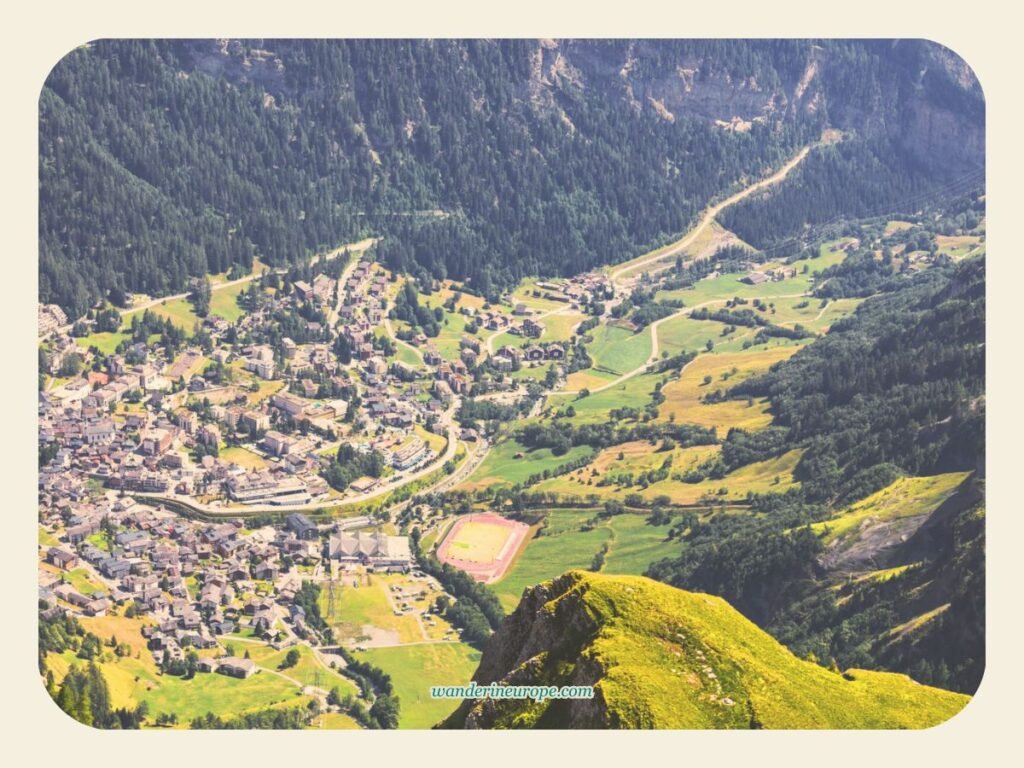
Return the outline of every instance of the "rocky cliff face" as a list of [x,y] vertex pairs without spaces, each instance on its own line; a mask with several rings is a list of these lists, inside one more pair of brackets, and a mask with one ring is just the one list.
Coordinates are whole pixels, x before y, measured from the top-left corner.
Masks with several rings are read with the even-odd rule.
[[[474,679],[480,684],[501,683],[507,685],[597,685],[606,671],[596,659],[584,653],[584,649],[595,637],[601,626],[599,620],[584,606],[581,594],[572,590],[574,578],[568,575],[540,585],[525,594],[521,603],[489,645]],[[592,700],[583,699],[555,703],[553,711],[545,712],[547,721],[560,723],[572,728],[598,728],[608,726],[607,709],[601,695]],[[537,707],[528,707],[521,713],[519,703],[484,700],[466,714],[465,728],[488,728],[499,722],[522,725],[531,720]],[[564,661],[569,659],[579,660],[569,668]]]
[[[969,66],[951,50],[922,40],[878,41],[852,56],[847,41],[795,41],[786,49],[764,41],[731,41],[731,49],[689,41],[653,40],[619,41],[541,39],[528,45],[525,62],[518,61],[521,52],[507,52],[509,66],[517,73],[517,97],[541,111],[556,111],[568,131],[576,130],[566,111],[564,100],[595,93],[619,99],[635,113],[646,113],[671,122],[687,117],[707,121],[726,131],[743,132],[758,124],[805,120],[820,121],[822,126],[865,135],[888,134],[920,159],[946,157],[954,164],[981,165],[984,160],[984,111],[981,87]],[[302,44],[285,40],[245,41],[221,39],[182,41],[183,63],[209,75],[265,87],[271,104],[297,85],[286,80],[291,49]],[[474,94],[482,110],[490,107],[486,93]],[[437,42],[462,48],[463,59],[471,54],[463,42]],[[422,116],[409,115],[413,123]]]

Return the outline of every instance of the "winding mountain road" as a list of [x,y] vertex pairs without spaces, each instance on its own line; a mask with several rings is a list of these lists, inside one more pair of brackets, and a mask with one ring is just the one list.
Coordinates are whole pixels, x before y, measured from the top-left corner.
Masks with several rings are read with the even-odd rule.
[[621,276],[643,268],[648,265],[676,255],[685,250],[714,220],[722,211],[756,192],[780,182],[800,163],[817,144],[812,144],[804,147],[775,173],[754,183],[725,199],[707,208],[700,220],[690,231],[679,240],[636,261],[628,262],[609,274],[609,278],[615,285]]
[[[775,173],[754,183],[716,204],[709,207],[696,225],[678,241],[637,261],[629,262],[610,273],[609,278],[616,287],[622,276],[637,271],[648,265],[671,257],[685,250],[714,220],[722,211],[758,191],[782,181],[808,154],[818,143],[804,147]],[[612,388],[644,372],[658,359],[660,352],[657,330],[662,324],[706,306],[725,302],[725,299],[716,299],[691,307],[683,308],[672,314],[653,322],[649,325],[651,336],[651,352],[646,362],[610,382],[588,390],[592,394]],[[579,394],[580,390],[561,390],[549,390],[544,394]],[[772,297],[775,298],[797,297],[803,294]]]

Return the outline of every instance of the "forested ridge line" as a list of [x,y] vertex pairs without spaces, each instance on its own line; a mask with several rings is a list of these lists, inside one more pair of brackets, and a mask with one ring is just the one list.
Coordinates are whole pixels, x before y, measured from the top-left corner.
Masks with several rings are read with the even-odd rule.
[[[962,160],[948,147],[912,141],[920,110],[951,114],[967,152],[984,126],[974,87],[963,86],[940,47],[914,40],[887,46],[865,41],[283,41],[104,41],[72,51],[51,71],[40,99],[40,299],[59,303],[75,315],[112,291],[167,295],[184,290],[190,277],[260,260],[276,267],[369,234],[383,235],[378,257],[397,271],[465,280],[480,293],[491,296],[527,275],[569,274],[624,260],[678,237],[709,202],[743,179],[757,178],[832,126],[852,132],[840,151],[856,156],[830,177],[845,185],[848,175],[898,160],[897,173],[858,193],[857,201],[937,184]],[[738,109],[750,128],[733,132],[714,122]],[[813,59],[818,73],[803,92],[797,88]],[[394,216],[411,211],[441,211],[439,216]],[[923,83],[915,79],[924,63],[931,67]],[[800,217],[812,219],[822,213],[802,207]],[[618,74],[627,60],[633,62],[626,81]],[[828,214],[846,203],[825,201]]]

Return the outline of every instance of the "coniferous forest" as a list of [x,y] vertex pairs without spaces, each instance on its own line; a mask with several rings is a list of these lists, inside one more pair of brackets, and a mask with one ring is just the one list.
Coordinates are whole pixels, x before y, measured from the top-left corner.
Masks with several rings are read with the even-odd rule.
[[[188,278],[261,261],[276,266],[369,234],[381,235],[380,258],[391,267],[415,274],[463,279],[480,294],[490,295],[528,274],[570,274],[635,255],[682,232],[710,199],[776,166],[830,127],[848,135],[840,147],[813,154],[797,179],[774,195],[737,207],[723,222],[759,246],[813,223],[890,204],[958,179],[983,162],[981,89],[963,87],[959,61],[948,51],[924,42],[818,41],[372,41],[98,41],[73,50],[54,67],[40,96],[40,298],[79,315],[96,300],[136,292],[160,295],[185,290]],[[716,121],[744,120],[745,130],[725,130]]]

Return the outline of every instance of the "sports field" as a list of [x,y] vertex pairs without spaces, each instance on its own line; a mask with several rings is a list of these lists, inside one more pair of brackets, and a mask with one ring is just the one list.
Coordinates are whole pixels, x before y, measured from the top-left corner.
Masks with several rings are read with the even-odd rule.
[[493,513],[471,515],[458,520],[440,545],[437,554],[439,560],[465,571],[479,581],[490,583],[502,577],[522,544],[529,530],[527,525],[507,519]]
[[509,537],[509,530],[504,526],[493,525],[489,522],[479,522],[470,520],[462,526],[457,537],[449,545],[449,551],[453,557],[463,560],[480,563],[488,563],[495,559]]
[[257,454],[243,447],[232,447],[222,449],[219,454],[219,458],[223,461],[229,463],[234,463],[248,470],[261,470],[268,466],[267,462]]

